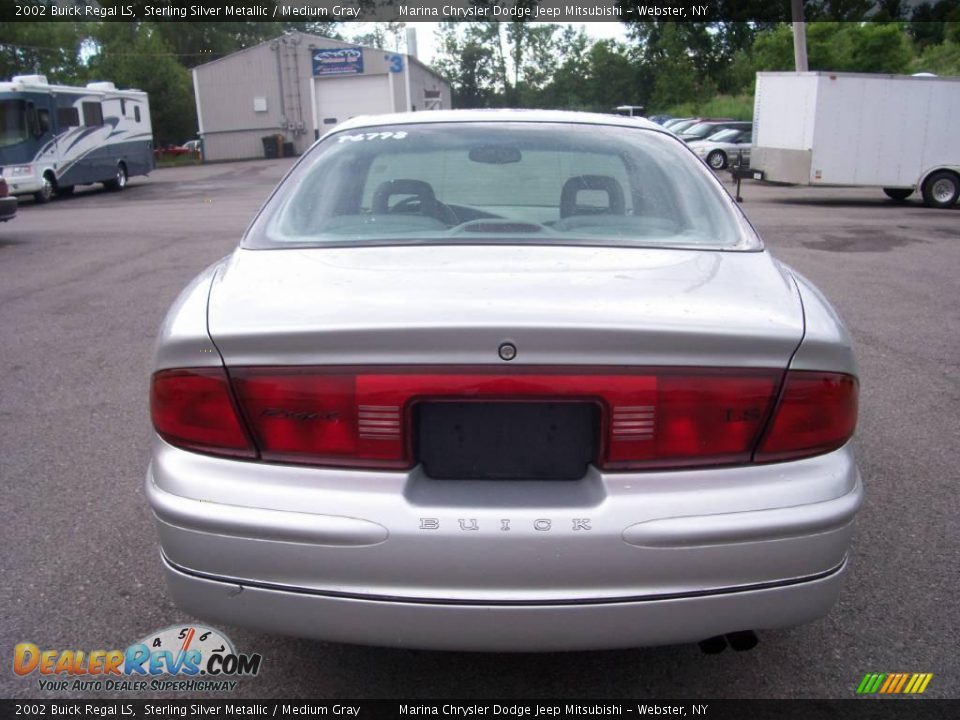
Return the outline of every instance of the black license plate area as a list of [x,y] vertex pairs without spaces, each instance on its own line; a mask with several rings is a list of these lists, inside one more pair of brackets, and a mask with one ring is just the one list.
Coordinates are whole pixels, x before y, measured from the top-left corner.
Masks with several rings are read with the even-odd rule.
[[497,480],[530,479],[572,480],[582,478],[596,455],[599,432],[599,408],[592,403],[572,402],[459,402],[423,402],[416,407],[418,458],[427,476],[438,479],[493,479]]

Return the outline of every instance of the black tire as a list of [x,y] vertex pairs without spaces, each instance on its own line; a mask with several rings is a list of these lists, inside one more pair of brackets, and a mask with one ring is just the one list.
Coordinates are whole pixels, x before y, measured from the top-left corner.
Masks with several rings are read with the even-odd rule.
[[69,196],[73,194],[76,187],[72,185],[64,186],[60,186],[58,185],[55,191],[57,196]]
[[726,168],[728,164],[728,159],[726,153],[721,150],[714,150],[708,154],[706,160],[708,165],[715,171],[722,170]]
[[47,203],[53,198],[56,187],[54,180],[50,174],[44,174],[42,179],[43,183],[41,189],[34,193],[34,198],[37,203]]
[[948,208],[957,202],[960,197],[960,176],[953,172],[946,170],[933,172],[924,182],[922,189],[923,200],[928,207],[937,208]]
[[122,190],[126,187],[128,178],[126,165],[122,162],[117,165],[114,178],[103,183],[106,188],[111,191],[118,191]]
[[892,188],[884,188],[883,192],[891,199],[898,202],[903,202],[911,195],[914,193],[914,189]]

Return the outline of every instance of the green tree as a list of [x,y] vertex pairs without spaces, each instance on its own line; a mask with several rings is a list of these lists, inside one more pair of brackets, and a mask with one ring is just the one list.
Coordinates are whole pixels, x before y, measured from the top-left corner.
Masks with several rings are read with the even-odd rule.
[[[434,66],[451,84],[455,102],[462,107],[493,106],[520,106],[538,97],[552,78],[561,55],[558,43],[558,26],[550,24],[487,21],[464,23],[441,23],[437,35],[440,47]],[[493,5],[499,3],[475,0],[478,4]],[[529,4],[535,0],[522,0]]]
[[170,46],[164,39],[153,22],[127,23],[105,22],[97,26],[94,38],[97,50],[89,62],[89,76],[114,82],[118,87],[138,88],[148,93],[155,141],[159,145],[180,143],[194,136],[197,130],[196,113],[190,73],[179,63]]
[[[814,22],[807,26],[808,61],[810,70],[898,73],[907,72],[911,66],[913,53],[909,36],[900,23],[888,23]],[[762,70],[794,70],[793,37],[791,27],[785,24],[759,34],[751,50],[741,53],[734,61],[735,72],[742,89],[748,89],[752,84],[753,73]]]
[[451,86],[453,106],[461,108],[480,108],[490,106],[496,92],[495,81],[497,63],[493,49],[489,45],[476,40],[465,38],[459,31],[457,22],[441,23],[436,35],[438,42],[438,53],[434,63],[435,69],[448,80]]
[[83,45],[92,25],[85,23],[57,22],[12,22],[0,25],[0,80],[6,80],[17,74],[45,74],[51,83],[76,84],[86,79],[86,69],[81,58]]

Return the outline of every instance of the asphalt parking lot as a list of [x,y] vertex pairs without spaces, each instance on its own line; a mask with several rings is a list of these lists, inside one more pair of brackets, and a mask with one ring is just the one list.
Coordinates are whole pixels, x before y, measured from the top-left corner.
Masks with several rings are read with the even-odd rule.
[[[762,633],[760,646],[752,652],[703,656],[695,646],[549,655],[454,654],[335,645],[223,627],[239,649],[264,655],[261,675],[244,681],[231,697],[458,697],[849,698],[866,672],[932,672],[927,697],[960,697],[960,659],[957,652],[960,576],[960,210],[930,210],[914,199],[901,207],[873,189],[833,190],[747,185],[743,187],[744,208],[773,253],[812,279],[834,302],[852,333],[861,370],[861,412],[857,446],[868,498],[859,518],[848,579],[837,608],[823,621],[786,631]],[[15,220],[0,226],[0,544],[2,551],[0,647],[2,697],[55,697],[10,671],[14,644],[25,642],[58,649],[123,648],[154,630],[187,620],[165,596],[153,527],[141,486],[148,457],[147,379],[154,335],[169,304],[194,274],[231,250],[256,209],[290,163],[282,159],[159,170],[146,179],[136,177],[122,194],[94,188],[40,207],[25,199]]]

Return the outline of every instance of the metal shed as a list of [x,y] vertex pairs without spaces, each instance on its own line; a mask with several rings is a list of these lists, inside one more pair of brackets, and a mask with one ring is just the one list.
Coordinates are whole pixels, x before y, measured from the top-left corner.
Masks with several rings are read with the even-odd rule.
[[214,161],[263,157],[276,153],[275,139],[296,155],[304,151],[313,141],[336,124],[357,115],[451,108],[451,95],[448,83],[414,56],[372,48],[299,32],[292,32],[275,39],[247,48],[192,69],[199,128],[205,160]]

